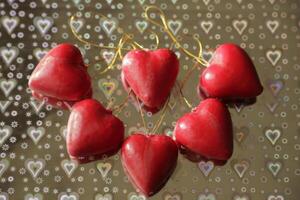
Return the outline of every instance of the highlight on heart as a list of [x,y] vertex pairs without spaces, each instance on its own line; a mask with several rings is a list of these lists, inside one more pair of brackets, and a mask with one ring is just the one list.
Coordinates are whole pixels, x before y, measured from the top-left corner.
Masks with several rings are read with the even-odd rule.
[[[260,80],[253,63],[247,52],[235,44],[229,43],[221,44],[214,52],[209,62],[203,57],[202,44],[198,38],[193,38],[198,46],[198,53],[193,53],[181,44],[182,38],[174,35],[167,22],[167,18],[162,10],[154,6],[145,6],[143,15],[146,21],[160,29],[170,39],[171,45],[184,53],[190,60],[191,66],[180,81],[178,77],[181,72],[180,60],[171,48],[160,48],[161,40],[156,32],[149,32],[154,43],[154,48],[149,49],[143,46],[141,41],[136,41],[133,35],[124,31],[121,27],[114,27],[120,34],[120,39],[114,46],[106,45],[101,45],[96,42],[88,41],[82,38],[74,27],[70,26],[73,34],[79,42],[101,50],[109,49],[114,52],[112,56],[99,62],[106,62],[106,66],[97,76],[102,75],[116,69],[118,62],[121,66],[120,72],[121,82],[128,96],[117,106],[110,100],[104,105],[103,100],[93,98],[92,77],[88,74],[87,67],[80,51],[74,44],[64,43],[55,47],[43,57],[31,74],[28,84],[34,98],[60,109],[70,109],[70,114],[67,127],[66,140],[67,150],[70,158],[82,164],[102,159],[116,154],[121,150],[121,160],[124,170],[133,186],[141,193],[146,196],[153,196],[162,189],[176,168],[179,153],[192,162],[209,161],[214,165],[224,165],[232,156],[234,151],[233,140],[233,124],[228,107],[237,104],[250,104],[254,103],[263,90]],[[181,116],[174,125],[174,135],[170,136],[158,133],[158,131],[166,115],[172,91],[177,92],[181,100],[191,111]],[[129,100],[136,107],[139,120],[144,127],[145,131],[136,131],[125,138],[126,123],[121,120],[118,116],[128,104]],[[190,76],[198,68],[203,70],[199,75],[199,81],[194,89],[198,92],[199,100],[198,105],[193,105],[184,94],[184,87]],[[153,123],[152,130],[148,130],[145,118],[145,113],[160,114],[158,120]],[[73,15],[70,19],[70,25],[76,19]],[[108,18],[100,14],[103,19]],[[106,83],[105,87],[112,87]],[[107,34],[112,30],[106,30]]]

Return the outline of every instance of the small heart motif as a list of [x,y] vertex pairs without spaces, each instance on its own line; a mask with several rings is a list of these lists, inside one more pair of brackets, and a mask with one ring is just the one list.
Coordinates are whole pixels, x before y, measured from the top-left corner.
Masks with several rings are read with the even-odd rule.
[[128,196],[128,200],[146,200],[146,197],[143,195],[134,193],[134,192],[130,193]]
[[70,178],[78,166],[78,162],[73,160],[65,159],[61,161],[61,165],[63,169],[69,178]]
[[274,66],[277,64],[280,59],[282,55],[282,52],[279,50],[269,50],[266,52],[266,56],[270,63]]
[[271,172],[274,177],[276,177],[280,171],[282,167],[282,163],[279,161],[271,161],[267,162],[267,169]]
[[285,198],[281,195],[269,195],[267,199],[268,200],[284,200]]
[[82,28],[84,24],[84,20],[82,19],[74,19],[70,21],[70,26],[77,32],[79,32],[81,28]]
[[274,33],[277,29],[279,25],[279,21],[275,20],[269,20],[266,22],[267,28],[272,32],[270,33]]
[[210,62],[212,58],[213,54],[213,51],[204,50],[202,53],[202,55],[205,61],[206,60],[208,62]]
[[202,29],[203,29],[206,34],[208,34],[213,27],[213,22],[211,21],[202,21],[200,24]]
[[272,95],[276,97],[280,92],[283,88],[284,86],[284,82],[281,80],[270,80],[272,81],[268,81],[268,85],[270,90],[272,94]]
[[102,195],[103,194],[98,194],[95,196],[95,200],[113,200],[113,198],[112,194],[108,194]]
[[1,100],[0,103],[0,109],[1,113],[4,113],[9,106],[12,102],[8,100]]
[[109,51],[105,50],[102,52],[102,56],[107,64],[110,64],[112,61],[115,55],[115,52],[113,51]]
[[35,194],[34,195],[32,194],[26,194],[24,199],[27,200],[43,200],[43,195],[39,193]]
[[77,193],[73,192],[69,193],[69,194],[65,192],[63,192],[58,195],[58,200],[79,200],[79,195]]
[[0,160],[0,178],[8,168],[10,164],[9,160],[5,159],[1,159],[3,160]]
[[5,126],[1,128],[0,126],[0,147],[4,144],[7,139],[11,136],[12,132],[12,128],[9,126],[5,125]]
[[141,34],[143,34],[145,30],[146,30],[148,26],[148,22],[144,20],[140,20],[142,21],[136,21],[135,24],[136,27]]
[[116,79],[107,79],[103,78],[98,81],[98,84],[101,90],[104,94],[107,99],[110,99],[112,95],[117,88],[119,83]]
[[2,17],[1,21],[3,26],[9,34],[11,34],[17,26],[19,22],[19,18],[17,17],[11,17],[5,16],[3,17]]
[[214,167],[214,163],[211,161],[201,161],[198,163],[198,167],[205,177],[209,176],[209,174],[213,171]]
[[278,140],[279,139],[281,135],[281,131],[278,129],[268,129],[265,131],[265,135],[269,141],[270,141],[272,145],[275,145]]
[[216,196],[214,194],[210,193],[206,194],[201,194],[198,196],[198,200],[216,200]]
[[[0,200],[9,200],[9,195],[8,194],[4,192],[0,192]],[[0,176],[1,178],[1,174]]]
[[232,163],[234,163],[233,166],[233,168],[239,177],[242,178],[244,176],[250,165],[248,161],[244,160],[236,161],[238,160],[233,160]]
[[250,200],[250,197],[249,196],[244,194],[245,195],[235,195],[233,198],[233,200]]
[[33,53],[37,60],[40,61],[48,52],[48,50],[44,49],[43,50],[39,48],[35,48],[37,49],[34,49]]
[[203,0],[204,4],[207,5],[210,3],[210,0]]
[[97,166],[96,166],[102,177],[102,178],[106,178],[108,174],[112,168],[112,164],[107,162],[103,163],[104,162],[97,163]]
[[115,29],[117,28],[118,22],[115,18],[112,18],[108,19],[101,19],[100,22],[100,26],[103,28],[105,32],[108,36],[112,34]]
[[14,88],[16,87],[17,83],[16,79],[0,79],[0,87],[6,97],[8,97]]
[[27,133],[31,139],[32,139],[35,144],[37,144],[45,134],[45,129],[42,127],[37,127],[39,128],[34,127],[30,127],[27,129]]
[[274,113],[276,109],[279,105],[280,104],[276,102],[274,103],[267,103],[265,104],[267,108],[268,108],[271,113]]
[[0,50],[0,54],[6,65],[9,66],[16,58],[19,54],[19,49],[16,47],[1,47]]
[[34,179],[38,177],[38,176],[42,171],[44,168],[46,164],[45,160],[43,159],[27,159],[25,162],[25,166],[26,168],[30,173]]
[[235,138],[234,136],[235,140],[239,143],[242,143],[247,137],[249,134],[249,128],[247,127],[242,127],[240,128],[234,127],[234,132]]
[[45,103],[45,101],[41,101],[41,102],[33,100],[30,100],[29,103],[33,109],[36,114],[38,114],[42,109]]
[[180,29],[182,25],[182,22],[179,20],[170,20],[167,22],[168,26],[173,34],[176,35]]
[[180,194],[172,194],[168,193],[164,195],[164,200],[181,200],[182,199]]
[[247,28],[248,24],[249,23],[245,20],[235,20],[232,22],[234,29],[235,27],[235,30],[240,34],[238,35],[242,35],[246,28]]
[[37,28],[42,36],[46,34],[52,26],[53,24],[54,23],[52,18],[50,17],[43,17],[37,16],[39,17],[35,17],[33,21],[34,24]]

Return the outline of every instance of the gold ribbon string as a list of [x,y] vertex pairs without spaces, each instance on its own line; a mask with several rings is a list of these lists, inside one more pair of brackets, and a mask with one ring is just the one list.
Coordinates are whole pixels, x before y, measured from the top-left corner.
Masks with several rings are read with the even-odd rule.
[[144,115],[141,104],[137,96],[135,95],[134,95],[137,102],[138,103],[139,111],[142,121],[144,127],[147,131],[146,123],[144,117]]
[[159,119],[158,120],[155,124],[155,125],[152,130],[151,133],[156,133],[156,132],[161,125],[162,122],[166,114],[167,108],[169,101],[170,98],[168,98],[164,105],[162,112],[162,114],[161,114]]
[[[202,45],[199,39],[193,37],[194,41],[195,39],[199,46],[199,52],[198,56],[195,55],[188,50],[183,47],[171,31],[167,23],[167,20],[165,16],[163,11],[159,8],[155,6],[146,6],[146,8],[144,10],[146,20],[153,24],[158,26],[164,29],[164,30],[169,36],[179,49],[180,49],[188,56],[194,59],[199,63],[204,66],[208,66],[208,62],[203,58],[202,53]],[[151,19],[149,15],[149,11],[152,10],[156,10],[159,14],[162,24],[157,22],[157,21]]]
[[124,108],[128,101],[132,91],[131,88],[129,92],[128,92],[126,97],[121,104],[117,105],[112,111],[112,112],[116,112],[115,115],[118,116]]

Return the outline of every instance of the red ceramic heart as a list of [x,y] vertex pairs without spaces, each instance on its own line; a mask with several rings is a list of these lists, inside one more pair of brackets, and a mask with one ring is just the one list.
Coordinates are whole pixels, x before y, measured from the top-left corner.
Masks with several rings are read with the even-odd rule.
[[234,44],[223,44],[217,48],[214,54],[208,67],[203,71],[199,81],[199,88],[201,93],[204,97],[213,98],[218,98],[223,99],[228,101],[233,100],[233,101],[243,99],[254,98],[260,94],[263,90],[262,86],[255,68],[250,58],[244,50],[238,46]]
[[149,196],[153,195],[161,189],[167,181],[173,172],[175,168],[177,163],[178,153],[178,149],[176,144],[174,140],[168,136],[162,135],[145,135],[137,133],[128,137],[122,145],[121,156],[123,167],[133,185],[137,187],[144,195]]
[[230,114],[227,108],[223,103],[216,99],[206,99],[199,104],[191,113],[187,113],[178,120],[174,131],[175,137],[177,142],[182,145],[187,149],[191,151],[209,159],[220,160],[226,160],[230,158],[232,154],[233,150],[233,136],[232,123],[231,119]]
[[154,51],[134,50],[127,53],[122,62],[122,74],[121,74],[123,85],[128,92],[131,89],[134,94],[142,103],[145,109],[149,111],[156,112],[161,108],[167,99],[176,80],[179,70],[179,62],[176,55],[171,50],[167,49],[159,49]]
[[87,70],[83,62],[82,56],[78,48],[70,44],[60,44],[54,48],[44,56],[31,75],[29,82],[29,86],[33,93],[33,96],[39,100],[43,99],[47,99],[49,104],[60,107],[65,107],[63,102],[67,102],[70,106],[75,102],[79,101],[86,98],[90,98],[92,94],[91,83]]
[[89,156],[90,157],[99,158],[104,155],[109,156],[117,152],[120,148],[124,138],[124,127],[123,122],[113,115],[111,111],[104,108],[98,101],[91,99],[88,99],[75,103],[72,109],[68,122],[66,139],[68,152],[71,158],[81,159],[85,162]]

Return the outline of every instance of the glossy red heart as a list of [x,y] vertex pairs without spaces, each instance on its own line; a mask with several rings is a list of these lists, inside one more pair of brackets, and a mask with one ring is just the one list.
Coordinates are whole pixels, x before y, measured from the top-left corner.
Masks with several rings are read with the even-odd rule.
[[174,140],[168,136],[162,135],[145,135],[137,133],[130,136],[126,139],[122,146],[121,155],[122,164],[125,171],[133,185],[137,187],[144,195],[149,196],[153,195],[161,189],[165,184],[173,172],[175,168],[177,163],[178,153],[178,149],[176,144]]
[[226,160],[230,158],[232,154],[233,150],[233,134],[231,117],[229,112],[227,108],[223,103],[216,99],[206,99],[201,102],[191,113],[187,113],[178,120],[175,127],[174,134],[177,142],[182,145],[187,149],[191,151],[209,159],[220,160]]
[[208,67],[203,71],[199,81],[199,88],[201,93],[204,97],[213,98],[218,98],[229,101],[233,101],[243,99],[254,98],[263,92],[263,88],[259,79],[258,75],[254,66],[250,58],[244,50],[237,45],[228,43],[229,44],[224,44],[218,47],[215,52]]
[[40,100],[44,99],[49,100],[46,102],[55,106],[65,108],[64,101],[71,105],[75,102],[79,101],[86,98],[90,98],[92,94],[91,84],[90,77],[88,74],[87,69],[83,62],[82,56],[78,48],[70,44],[65,43],[57,46],[47,53],[40,62],[34,70],[30,77],[29,82],[29,86],[32,91],[34,97]]
[[97,159],[104,155],[109,156],[117,152],[120,148],[124,138],[124,127],[123,122],[113,115],[111,111],[104,108],[98,101],[91,99],[87,99],[79,102],[75,103],[73,107],[68,121],[66,141],[67,145],[67,149],[70,157],[81,160],[86,161],[88,157],[93,157]]
[[170,94],[171,90],[175,83],[179,70],[179,61],[175,53],[168,49],[159,49],[154,51],[134,50],[127,53],[123,59],[122,64],[122,74],[121,74],[123,85],[128,92],[131,88],[132,91],[142,103],[145,109],[149,111],[156,112],[162,107]]

